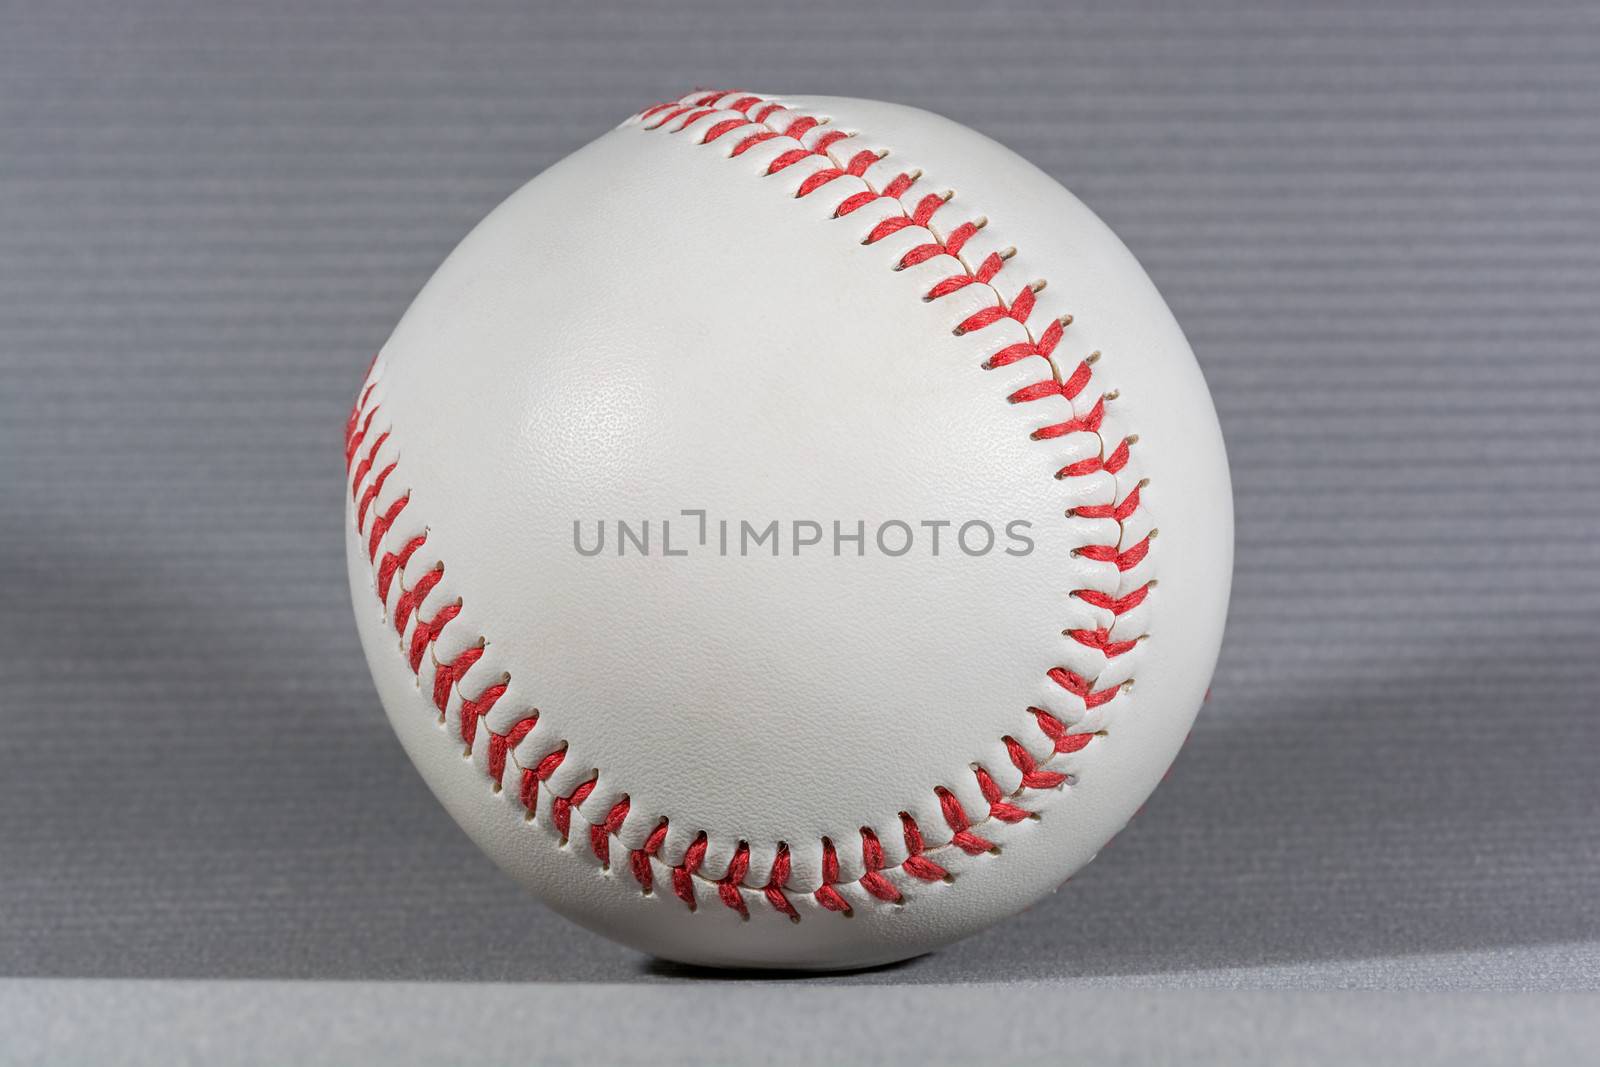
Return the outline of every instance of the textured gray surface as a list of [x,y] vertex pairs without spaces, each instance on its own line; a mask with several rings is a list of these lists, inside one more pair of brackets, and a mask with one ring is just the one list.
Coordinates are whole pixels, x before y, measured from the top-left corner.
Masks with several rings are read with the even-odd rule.
[[513,187],[641,105],[701,84],[884,97],[931,107],[1000,137],[1063,180],[1114,226],[1149,268],[1187,330],[1212,385],[1234,462],[1239,534],[1235,606],[1212,700],[1171,778],[1132,829],[1066,891],[1003,927],[925,959],[843,981],[874,984],[1030,981],[1112,985],[1495,990],[1600,988],[1600,717],[1600,352],[1600,147],[1600,13],[1496,4],[1092,6],[805,3],[763,14],[739,4],[676,3],[621,12],[409,3],[376,7],[286,3],[238,14],[204,4],[14,5],[0,43],[0,975],[27,977],[665,982],[689,977],[572,928],[524,898],[449,822],[406,762],[377,708],[349,619],[341,567],[339,428],[364,364],[439,259]]
[[[1155,991],[1069,990],[1049,982],[883,987],[866,997],[850,987],[760,985],[716,989],[595,985],[266,982],[0,982],[0,1020],[18,1060],[91,1063],[97,1067],[149,1062],[141,1048],[154,1043],[172,1051],[162,1067],[227,1063],[272,1065],[492,1063],[585,1064],[613,1062],[631,1051],[625,1028],[650,1036],[650,1064],[896,1062],[970,1064],[1035,1062],[1041,1046],[1070,1063],[1191,1066],[1201,1048],[1233,1067],[1330,1062],[1457,1066],[1462,1063],[1575,1064],[1590,1061],[1600,1033],[1593,994],[1532,995],[1284,992],[1263,1013],[1260,998],[1235,991]],[[1411,1020],[1448,1005],[1457,1025],[1434,1032],[1415,1027]],[[1066,1023],[1056,1035],[1038,1022],[1056,1011]],[[560,1003],[559,1025],[548,1008],[545,1002]]]

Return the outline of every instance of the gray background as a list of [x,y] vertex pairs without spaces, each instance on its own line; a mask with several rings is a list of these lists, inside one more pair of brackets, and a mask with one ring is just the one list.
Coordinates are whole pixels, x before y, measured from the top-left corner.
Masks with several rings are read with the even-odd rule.
[[[1247,999],[1209,1002],[1292,1036],[1367,1007],[1306,1007],[1306,989],[1456,990],[1399,1013],[1457,1041],[1493,1016],[1471,992],[1600,988],[1600,716],[1600,353],[1600,13],[1514,4],[1063,6],[1051,4],[674,3],[619,11],[594,5],[294,4],[235,11],[200,3],[14,5],[4,12],[0,62],[0,974],[0,1004],[59,1056],[122,1009],[147,1022],[226,980],[301,980],[353,1040],[386,1018],[421,1027],[453,993],[386,1010],[381,990],[480,988],[535,1033],[540,1014],[654,1003],[667,1019],[639,1049],[666,1060],[695,1048],[661,1035],[713,1002],[778,1014],[772,987],[658,964],[569,926],[522,896],[436,807],[385,725],[355,642],[341,565],[341,422],[367,360],[439,260],[479,217],[521,182],[644,104],[703,85],[892,98],[943,112],[1008,142],[1076,190],[1139,254],[1187,330],[1212,387],[1231,451],[1239,513],[1236,597],[1213,697],[1173,775],[1133,827],[1063,893],[989,933],[904,966],[792,986],[796,998],[842,982],[890,1028],[938,1021],[909,989],[959,983],[997,1031],[1021,999],[1052,1028],[1097,985],[1163,998],[1225,986]],[[150,1042],[202,1041],[206,1024],[284,1038],[313,1008],[265,983],[232,1014],[196,1009],[193,1027],[149,1025]],[[1076,1028],[1077,1046],[1164,1035],[1121,1000]],[[1576,1025],[1596,1007],[1551,998],[1538,1011]],[[617,983],[669,984],[683,1006],[640,999]],[[451,1040],[505,1038],[468,1012]],[[1222,1047],[1172,1023],[1190,1050]],[[225,1054],[259,1050],[210,1034]]]

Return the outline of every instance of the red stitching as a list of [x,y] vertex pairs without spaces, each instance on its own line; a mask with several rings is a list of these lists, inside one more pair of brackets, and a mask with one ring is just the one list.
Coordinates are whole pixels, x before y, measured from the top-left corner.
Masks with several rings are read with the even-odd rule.
[[566,842],[570,836],[570,818],[573,810],[581,805],[593,791],[597,783],[597,777],[592,777],[576,787],[569,795],[555,797],[552,806],[552,821],[560,834],[562,843]]
[[770,906],[789,917],[792,922],[800,922],[800,916],[781,888],[788,882],[791,871],[791,865],[789,849],[787,843],[780,843],[770,871],[768,882],[763,890],[766,899]]
[[[444,579],[444,563],[436,563],[407,587],[402,576],[427,539],[426,530],[411,537],[396,551],[378,552],[411,499],[408,490],[378,505],[398,462],[378,463],[391,438],[388,429],[370,437],[381,404],[374,399],[379,381],[370,367],[367,381],[345,423],[345,458],[357,534],[364,537],[378,597],[386,609],[398,578],[390,620],[405,641],[405,661],[416,675],[463,607],[458,598],[423,618],[425,602]],[[984,822],[1013,823],[1040,816],[1015,802],[1027,793],[1060,788],[1069,776],[1042,766],[1021,742],[1008,735],[1001,739],[1021,784],[1008,794],[983,766],[973,765],[974,781],[988,809],[975,820],[950,788],[933,787],[939,810],[952,835],[949,845],[929,849],[915,817],[899,813],[906,857],[891,866],[875,828],[860,827],[862,872],[852,883],[843,880],[836,844],[827,837],[820,839],[822,881],[810,896],[824,910],[850,915],[853,907],[840,888],[853,883],[868,897],[892,905],[906,902],[893,872],[922,883],[952,882],[953,875],[929,854],[948,846],[973,856],[999,850],[975,829]],[[711,92],[649,108],[638,117],[646,129],[678,133],[707,117],[725,115],[707,126],[698,143],[707,145],[739,132],[728,154],[735,157],[776,138],[796,142],[772,158],[764,173],[774,175],[811,158],[827,162],[801,181],[795,196],[804,199],[844,176],[868,183],[868,172],[884,156],[864,149],[846,155],[841,149],[854,135],[760,97]],[[900,173],[881,184],[842,198],[832,216],[843,218],[879,200],[893,200],[899,211],[873,226],[862,243],[871,245],[910,227],[926,230],[931,239],[914,246],[893,265],[898,271],[947,255],[961,267],[926,291],[922,299],[933,302],[974,285],[993,287],[1011,253],[989,253],[974,268],[960,255],[985,221],[962,221],[941,237],[933,224],[952,196],[931,193],[911,198],[920,173]],[[700,904],[695,881],[707,882],[723,905],[748,919],[747,892],[796,923],[801,917],[786,891],[793,868],[790,847],[780,841],[762,884],[751,884],[751,847],[741,840],[720,877],[702,874],[709,850],[708,834],[701,830],[669,870],[672,893],[692,911]],[[1001,368],[1035,357],[1044,359],[1049,377],[1011,392],[1008,403],[1032,403],[1055,396],[1073,402],[1090,386],[1098,353],[1087,356],[1063,379],[1052,359],[1072,316],[1053,320],[1038,337],[1002,347],[982,367]],[[501,734],[488,728],[487,774],[498,792],[510,766],[516,766],[519,800],[529,820],[537,816],[540,789],[565,762],[565,740],[530,767],[515,765],[515,750],[536,728],[540,717],[534,709]],[[460,694],[460,737],[471,752],[480,723],[509,688],[506,675],[469,698],[461,686],[485,652],[481,639],[446,662],[434,655],[433,704],[444,718],[452,691]],[[1121,535],[1140,504],[1141,480],[1118,501],[1074,507],[1068,516],[1113,520],[1119,528],[1116,543],[1083,545],[1074,554],[1127,573],[1147,558],[1155,530],[1124,549]],[[1111,616],[1111,624],[1064,631],[1079,646],[1101,653],[1107,663],[1133,649],[1142,638],[1114,635],[1113,626],[1148,597],[1153,580],[1119,596],[1088,588],[1070,594]],[[1025,328],[1036,303],[1035,289],[1027,285],[1008,301],[1001,296],[953,325],[959,336],[1009,320]],[[651,894],[670,822],[663,816],[640,846],[627,850],[627,867],[643,894]],[[1046,673],[1050,681],[1092,710],[1112,700],[1132,682],[1097,687],[1097,679],[1058,665]],[[587,828],[590,847],[603,869],[611,866],[613,838],[620,838],[632,805],[625,794]],[[1083,432],[1101,434],[1112,392],[1098,397],[1087,413],[1041,426],[1029,435],[1039,442]],[[1055,755],[1081,751],[1096,734],[1077,731],[1042,707],[1027,708]],[[1057,479],[1123,471],[1138,437],[1128,434],[1111,451],[1061,467]],[[598,771],[565,794],[550,797],[550,819],[564,843],[570,836],[572,818],[597,789]]]
[[[499,734],[489,731],[490,741],[488,772],[498,790],[503,779],[508,754],[532,729],[538,720],[535,714],[517,723],[505,734]],[[626,810],[626,801],[624,800],[624,814]],[[603,862],[609,857],[601,856]],[[609,818],[605,825],[610,825]]]
[[822,885],[814,892],[813,897],[819,905],[828,910],[848,915],[853,913],[848,901],[835,888],[839,881],[840,867],[835,847],[831,839],[824,837],[821,842],[822,850]]
[[717,881],[718,896],[726,906],[736,911],[744,918],[748,919],[748,912],[740,887],[749,869],[749,845],[741,840],[723,878]]
[[906,872],[923,881],[949,881],[950,876],[946,869],[925,856],[926,847],[919,826],[911,815],[901,811],[902,828],[908,856],[900,865]]
[[644,894],[648,895],[652,892],[653,882],[653,874],[651,860],[659,851],[668,830],[668,820],[663,817],[641,848],[633,850],[630,854],[630,864],[632,871]]
[[562,747],[546,755],[532,768],[523,768],[519,796],[528,820],[533,819],[537,812],[539,788],[539,783],[548,780],[560,766],[565,757],[566,749]]
[[952,842],[955,846],[972,855],[996,851],[996,845],[971,831],[972,823],[959,801],[950,790],[942,786],[937,786],[934,790],[947,824],[953,832]]
[[873,896],[881,900],[892,903],[902,903],[902,898],[898,889],[881,873],[885,865],[885,859],[881,845],[875,833],[868,827],[862,827],[860,833],[862,840],[862,853],[865,870],[858,883]]
[[610,811],[603,822],[591,825],[590,830],[591,847],[596,856],[601,862],[603,868],[609,869],[610,861],[609,838],[619,833],[630,809],[630,799],[624,796]]
[[693,876],[702,865],[709,847],[706,831],[701,831],[686,850],[682,861],[672,869],[673,892],[693,911],[697,906]]

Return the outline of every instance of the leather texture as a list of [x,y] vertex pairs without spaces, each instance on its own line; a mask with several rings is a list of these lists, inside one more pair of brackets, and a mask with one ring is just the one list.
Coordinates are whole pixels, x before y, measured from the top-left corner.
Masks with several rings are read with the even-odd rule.
[[[701,94],[625,123],[532,180],[480,223],[427,283],[376,360],[353,417],[348,536],[351,587],[364,648],[390,722],[430,787],[481,848],[552,907],[583,925],[660,956],[713,966],[862,967],[928,951],[1028,906],[1084,865],[1133,815],[1177,753],[1203,697],[1221,640],[1231,568],[1231,499],[1224,449],[1207,389],[1181,332],[1145,273],[1111,231],[1056,182],[1007,148],[941,117],[899,105],[833,98],[775,98],[734,110],[743,94]],[[713,552],[719,519],[733,524],[864,523],[866,550]],[[968,555],[951,545],[956,526],[1026,521],[1032,552]],[[652,554],[577,553],[572,526],[652,526]],[[1039,338],[1070,313],[1054,355],[986,367],[997,351]],[[898,269],[910,252],[969,220],[982,224],[962,249]],[[1008,403],[1006,398],[1085,366],[1092,375],[1082,394]],[[866,243],[883,220],[909,214],[927,193],[951,194],[932,220]],[[912,526],[918,545],[900,557],[877,551],[872,531],[895,520]],[[957,325],[1017,297],[1038,289],[1026,314],[958,334]],[[942,280],[973,271],[993,253],[1007,257],[995,276],[925,300]],[[837,215],[846,197],[887,188],[901,173],[916,176],[910,191]],[[865,148],[882,155],[870,167],[806,187]],[[1098,631],[1135,644],[1114,657],[1070,635]],[[795,164],[773,166],[837,129],[852,135]],[[1130,548],[1155,530],[1147,555],[1118,561],[1088,546]],[[961,848],[951,799],[988,848]],[[1101,403],[1097,428],[1044,437],[1041,427],[1083,423]],[[926,546],[926,521],[950,521],[938,556]],[[1138,488],[1137,509],[1119,520],[1103,513]],[[713,526],[703,547],[688,511],[702,509]],[[916,867],[910,823],[938,877]],[[709,130],[737,118],[752,124],[706,142]],[[1097,605],[1149,591],[1120,615]],[[687,556],[662,554],[662,521]],[[783,134],[800,117],[820,120],[795,138]],[[523,781],[541,767],[531,814]],[[1127,462],[1111,472],[1106,459],[1127,441]],[[778,133],[739,150],[750,129]],[[1041,711],[1071,739],[1051,738]]]

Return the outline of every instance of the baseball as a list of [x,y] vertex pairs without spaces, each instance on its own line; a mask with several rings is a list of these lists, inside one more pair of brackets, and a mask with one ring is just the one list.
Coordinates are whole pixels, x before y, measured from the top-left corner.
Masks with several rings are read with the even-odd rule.
[[346,426],[349,577],[363,649],[389,720],[428,786],[483,851],[551,908],[590,929],[659,957],[721,967],[858,968],[925,953],[1016,913],[1056,890],[1131,819],[1175,757],[1204,695],[1219,651],[1231,575],[1231,494],[1223,444],[1208,391],[1182,332],[1144,271],[1106,225],[1042,170],[983,135],[921,109],[875,101],[701,91],[637,114],[524,185],[470,232],[424,287],[372,364]]

